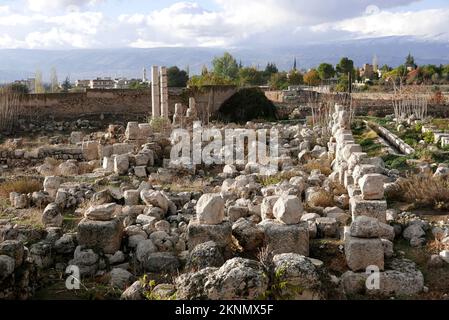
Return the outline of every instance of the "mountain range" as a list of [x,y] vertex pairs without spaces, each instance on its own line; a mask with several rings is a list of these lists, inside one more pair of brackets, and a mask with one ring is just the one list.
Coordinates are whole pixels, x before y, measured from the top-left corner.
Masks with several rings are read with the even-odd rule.
[[251,65],[264,69],[268,62],[274,62],[280,70],[291,70],[295,57],[299,69],[306,69],[317,66],[321,61],[335,64],[344,56],[350,57],[358,67],[366,63],[372,63],[375,54],[378,58],[379,65],[387,64],[394,67],[404,62],[407,55],[411,53],[418,64],[449,64],[449,43],[418,39],[410,37],[387,37],[379,38],[310,44],[293,44],[282,47],[270,47],[269,42],[265,47],[216,48],[186,47],[139,49],[135,48],[100,49],[54,50],[12,49],[0,49],[0,83],[5,83],[34,76],[36,70],[42,71],[45,81],[49,81],[50,71],[53,66],[57,71],[60,80],[68,76],[73,81],[80,79],[91,79],[97,77],[118,77],[141,78],[143,68],[147,67],[149,77],[150,65],[164,65],[169,66],[176,65],[183,69],[189,68],[191,74],[198,74],[204,65],[210,66],[213,57],[222,55],[224,51],[229,51],[234,57],[245,65]]

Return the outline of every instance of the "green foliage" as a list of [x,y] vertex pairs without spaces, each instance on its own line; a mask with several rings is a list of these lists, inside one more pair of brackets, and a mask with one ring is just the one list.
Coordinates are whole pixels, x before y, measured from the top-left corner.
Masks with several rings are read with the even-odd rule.
[[435,136],[434,133],[429,131],[430,132],[425,132],[422,136],[424,141],[428,144],[434,144],[435,140]]
[[130,89],[139,90],[145,89],[148,88],[148,84],[140,82],[141,81],[132,81],[129,86]]
[[19,83],[14,83],[8,86],[8,88],[13,92],[19,94],[28,94],[29,92],[29,90],[27,86],[23,84]]
[[176,66],[172,66],[174,67],[170,67],[167,71],[168,81],[168,86],[171,87],[186,87],[189,77],[186,71],[182,70],[181,70]]
[[287,73],[283,72],[282,73],[278,73],[272,74],[270,79],[269,84],[270,88],[277,90],[283,90],[287,89],[289,84],[288,80]]
[[63,91],[64,92],[68,92],[72,87],[70,80],[69,76],[68,78],[67,76],[66,78],[62,84],[61,86]]
[[232,80],[236,80],[238,75],[239,67],[236,60],[230,53],[227,52],[226,51],[222,57],[215,57],[212,62],[213,68],[213,73],[218,76],[223,78]]
[[192,87],[196,87],[200,88],[204,86],[219,85],[235,85],[234,81],[216,74],[207,72],[207,73],[203,74],[200,76],[195,76],[191,77],[188,83],[188,85]]
[[239,85],[244,86],[249,86],[262,85],[266,83],[265,77],[263,72],[257,70],[256,68],[252,67],[248,67],[244,68],[239,69],[239,76],[238,74],[239,81]]
[[268,63],[266,67],[264,72],[266,77],[271,77],[271,75],[279,72],[279,71],[275,63]]
[[299,72],[295,70],[296,71],[292,71],[288,76],[288,81],[289,85],[300,85],[302,84],[304,80],[303,79],[303,75]]
[[304,83],[310,86],[315,86],[319,85],[321,81],[318,71],[315,69],[311,69],[311,70],[307,72],[304,76]]
[[336,71],[341,75],[348,75],[348,74],[353,72],[354,70],[354,62],[348,58],[347,57],[343,57],[337,65],[336,67]]
[[164,129],[168,127],[170,123],[169,120],[162,117],[156,118],[149,117],[148,119],[148,123],[150,124],[153,131],[156,132],[160,132],[164,131]]
[[317,70],[321,80],[326,80],[332,78],[335,74],[336,71],[335,70],[333,66],[333,65],[327,63],[324,63],[320,64]]
[[217,116],[217,120],[228,122],[244,123],[255,119],[276,120],[276,108],[272,102],[268,100],[263,91],[258,88],[245,88],[240,90],[235,94],[223,103],[218,112]]

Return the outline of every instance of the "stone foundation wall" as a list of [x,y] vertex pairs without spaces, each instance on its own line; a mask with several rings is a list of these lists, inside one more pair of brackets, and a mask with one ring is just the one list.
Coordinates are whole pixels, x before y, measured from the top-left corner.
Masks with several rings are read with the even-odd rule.
[[[87,90],[86,92],[76,93],[36,94],[31,94],[24,97],[20,114],[20,119],[44,120],[50,119],[57,120],[63,120],[67,121],[87,116],[98,115],[114,115],[121,116],[125,115],[131,117],[149,115],[151,114],[151,88],[140,90]],[[175,108],[175,104],[181,103],[187,106],[189,97],[196,98],[198,111],[204,114],[209,108],[209,112],[213,113],[219,109],[223,102],[237,92],[236,86],[212,86],[205,87],[200,90],[195,90],[184,88],[169,88],[169,114],[173,116]]]

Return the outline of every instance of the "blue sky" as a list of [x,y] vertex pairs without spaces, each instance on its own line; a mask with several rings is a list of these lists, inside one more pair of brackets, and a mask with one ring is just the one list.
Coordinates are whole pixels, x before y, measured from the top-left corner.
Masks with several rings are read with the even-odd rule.
[[449,42],[449,4],[447,0],[318,0],[314,1],[306,0],[195,0],[187,1],[167,0],[0,0],[0,48],[66,49],[75,48],[105,48],[128,47],[146,48],[155,47],[220,47],[224,48],[264,46],[285,46],[297,43],[311,43],[391,36],[407,36],[445,42]]

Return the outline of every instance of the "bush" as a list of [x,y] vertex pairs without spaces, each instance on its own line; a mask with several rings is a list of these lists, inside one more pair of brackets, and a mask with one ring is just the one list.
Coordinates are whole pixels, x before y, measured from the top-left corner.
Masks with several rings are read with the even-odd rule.
[[11,192],[15,192],[23,194],[26,194],[42,190],[44,185],[39,181],[35,179],[27,178],[22,178],[17,180],[10,180],[0,183],[0,197],[8,199]]
[[427,132],[423,134],[423,140],[428,144],[434,144],[435,140],[434,141],[435,137],[435,136],[433,132]]
[[324,208],[329,207],[333,207],[335,204],[333,194],[322,189],[312,194],[308,200],[308,205],[312,207],[322,207]]
[[303,166],[307,173],[311,173],[314,170],[318,170],[323,174],[327,176],[329,176],[332,172],[331,165],[331,161],[327,159],[321,160],[317,159],[313,159]]
[[246,88],[240,90],[235,94],[223,103],[218,112],[215,120],[226,122],[244,123],[256,119],[262,119],[271,121],[276,119],[276,107],[265,95],[259,88]]
[[395,187],[387,196],[388,198],[406,202],[412,204],[419,208],[429,208],[429,207],[440,210],[445,210],[449,209],[449,182],[446,178],[434,177],[430,174],[425,175],[413,175],[406,178],[398,180]]

